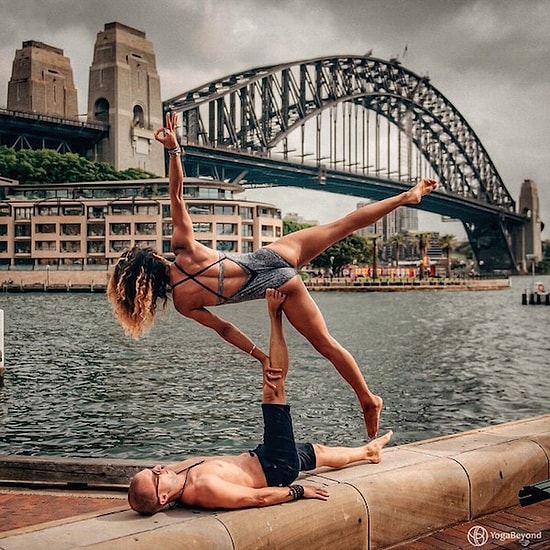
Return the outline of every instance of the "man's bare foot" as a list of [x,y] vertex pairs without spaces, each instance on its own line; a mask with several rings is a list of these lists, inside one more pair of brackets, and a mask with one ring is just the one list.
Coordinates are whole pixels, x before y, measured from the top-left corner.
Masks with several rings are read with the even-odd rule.
[[277,290],[272,288],[268,288],[265,295],[267,303],[268,312],[271,317],[276,317],[282,315],[282,305],[286,298],[286,295]]
[[437,186],[436,180],[429,178],[424,178],[408,191],[407,190],[408,198],[411,204],[416,204],[420,203],[423,197],[428,194],[432,192]]
[[365,454],[365,459],[371,463],[378,464],[381,460],[381,451],[384,446],[389,442],[393,434],[391,430],[384,435],[380,437],[375,439],[364,446]]
[[383,401],[381,397],[375,395],[373,398],[374,400],[362,406],[368,437],[372,439],[377,436],[379,425],[379,421],[383,405]]

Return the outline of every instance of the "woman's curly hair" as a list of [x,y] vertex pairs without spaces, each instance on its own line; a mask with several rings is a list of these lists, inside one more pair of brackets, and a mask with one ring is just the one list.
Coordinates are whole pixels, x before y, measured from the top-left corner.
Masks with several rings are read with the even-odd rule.
[[107,296],[111,303],[116,317],[126,333],[136,339],[145,334],[152,328],[156,312],[158,298],[163,299],[163,309],[166,308],[169,279],[164,263],[153,256],[154,250],[150,248],[142,248],[135,246],[121,256],[110,278],[107,288]]

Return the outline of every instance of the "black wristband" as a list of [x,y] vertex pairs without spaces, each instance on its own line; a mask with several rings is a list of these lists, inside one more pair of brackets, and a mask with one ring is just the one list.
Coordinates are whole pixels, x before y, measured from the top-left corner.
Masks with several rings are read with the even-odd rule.
[[293,500],[297,500],[303,498],[304,496],[304,487],[300,485],[291,485],[290,487],[289,485],[290,492],[293,498]]

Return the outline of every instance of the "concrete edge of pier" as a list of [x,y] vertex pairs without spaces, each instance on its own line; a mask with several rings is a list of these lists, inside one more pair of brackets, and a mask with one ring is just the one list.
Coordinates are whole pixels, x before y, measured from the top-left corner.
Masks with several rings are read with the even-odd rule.
[[[325,486],[330,492],[330,501],[304,500],[270,507],[218,512],[184,509],[169,510],[150,517],[142,517],[129,510],[120,510],[120,500],[116,509],[91,515],[0,533],[0,550],[11,550],[52,547],[58,550],[79,548],[110,549],[154,549],[257,550],[261,548],[284,550],[315,547],[335,550],[384,549],[517,505],[520,487],[550,478],[550,414],[536,417],[385,449],[381,465],[360,464],[340,470],[319,469],[309,475],[301,475],[301,483]],[[120,475],[127,476],[148,463],[141,461],[111,461],[90,459],[79,462],[81,471],[103,476],[110,483]],[[36,457],[0,457],[0,479],[7,479],[9,472],[16,474],[12,478],[26,479],[30,474],[25,469]],[[69,475],[78,459],[60,459],[54,476]],[[44,458],[44,469],[52,461]]]

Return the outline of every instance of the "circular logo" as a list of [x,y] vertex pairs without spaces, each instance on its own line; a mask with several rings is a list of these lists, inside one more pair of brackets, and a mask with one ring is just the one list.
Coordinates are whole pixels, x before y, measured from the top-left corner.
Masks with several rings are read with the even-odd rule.
[[484,546],[488,541],[489,537],[487,530],[482,526],[477,525],[470,528],[467,534],[467,538],[470,544],[476,547]]

